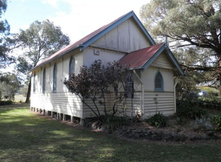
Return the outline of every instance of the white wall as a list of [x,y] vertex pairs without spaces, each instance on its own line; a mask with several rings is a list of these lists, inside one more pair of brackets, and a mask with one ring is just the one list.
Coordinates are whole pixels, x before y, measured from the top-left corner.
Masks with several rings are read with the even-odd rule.
[[154,89],[154,81],[156,74],[158,71],[161,72],[163,78],[164,84],[164,91],[167,92],[172,92],[173,90],[174,81],[173,76],[173,72],[172,70],[164,69],[153,67],[152,68],[151,66],[147,68],[142,74],[141,78],[144,85],[145,91],[152,91],[153,93]]
[[[80,100],[79,97],[74,94],[70,93],[66,87],[63,83],[65,78],[69,78],[69,62],[72,55],[75,59],[75,70],[76,74],[79,73],[80,67],[82,66],[83,62],[83,57],[82,53],[73,52],[69,54],[48,64],[43,67],[38,69],[33,72],[36,73],[35,82],[36,86],[36,90],[37,91],[33,92],[33,81],[34,77],[32,77],[31,103],[31,107],[39,108],[44,109],[48,111],[53,111],[64,114],[78,117],[82,117],[82,105]],[[52,92],[53,80],[53,70],[55,62],[57,65],[57,85],[56,92]],[[46,70],[46,78],[45,93],[42,93],[43,74],[43,70],[45,66]]]
[[[88,48],[84,50],[83,59],[84,60],[83,63],[84,65],[89,66],[93,63],[94,63],[94,61],[99,59],[102,60],[102,64],[104,64],[104,65],[111,61],[117,61],[124,56],[124,53],[121,53],[113,51],[101,49],[95,48]],[[94,49],[96,49],[100,51],[100,55],[98,55],[94,54]]]

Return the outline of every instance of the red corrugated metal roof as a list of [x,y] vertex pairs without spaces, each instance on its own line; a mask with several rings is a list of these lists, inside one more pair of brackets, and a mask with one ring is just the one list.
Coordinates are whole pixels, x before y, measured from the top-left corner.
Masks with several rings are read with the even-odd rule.
[[131,69],[138,68],[142,68],[145,63],[148,62],[153,55],[156,54],[157,51],[162,47],[164,43],[159,44],[155,45],[149,47],[132,52],[126,55],[118,61],[123,65],[129,65],[130,70]]

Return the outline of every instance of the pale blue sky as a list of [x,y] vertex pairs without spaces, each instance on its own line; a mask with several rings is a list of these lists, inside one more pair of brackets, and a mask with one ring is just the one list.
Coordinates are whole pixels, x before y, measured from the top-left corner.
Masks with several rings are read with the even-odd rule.
[[[35,20],[41,21],[48,19],[53,22],[56,26],[60,26],[63,33],[68,35],[73,43],[102,26],[133,10],[138,17],[141,6],[149,2],[151,0],[7,0],[8,6],[6,12],[3,16],[3,19],[6,19],[10,25],[11,29],[11,33],[18,33],[20,29],[26,30]],[[2,72],[13,71],[14,67],[13,64],[5,69],[1,69]],[[18,49],[13,51],[13,56],[19,56],[22,52],[22,50]]]
[[59,12],[67,12],[67,13],[71,11],[71,6],[66,3],[59,3],[59,7],[56,8],[49,4],[45,3],[42,3],[45,1],[37,0],[8,0],[8,5],[7,10],[5,14],[5,17],[8,21],[11,26],[11,32],[18,32],[18,29],[23,28],[27,28],[28,24],[29,25],[36,20],[42,21],[43,20],[47,19],[47,18],[56,16],[56,13]]
[[8,0],[8,7],[6,12],[3,18],[7,19],[11,27],[11,33],[19,32],[19,29],[24,29],[28,28],[30,24],[36,20],[40,21],[48,19],[56,24],[54,25],[60,26],[63,32],[64,33],[70,36],[72,43],[78,40],[91,32],[104,25],[114,20],[124,14],[132,10],[139,16],[139,11],[142,5],[146,4],[150,0]]

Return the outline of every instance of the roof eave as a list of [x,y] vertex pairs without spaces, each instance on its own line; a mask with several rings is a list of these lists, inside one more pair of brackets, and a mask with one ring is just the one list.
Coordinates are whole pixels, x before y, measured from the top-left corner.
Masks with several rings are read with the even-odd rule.
[[143,67],[135,67],[133,68],[129,68],[129,70],[143,70]]
[[72,48],[57,56],[47,61],[42,63],[42,65],[41,63],[39,67],[38,65],[36,66],[27,73],[29,73],[36,69],[37,69],[45,65],[50,62],[54,61],[54,60],[59,58],[75,50],[83,48],[82,47],[82,45],[78,45],[78,46]]
[[146,70],[153,62],[164,50],[165,49],[165,45],[163,44],[158,50],[150,59],[146,61],[147,62],[142,65],[143,70]]

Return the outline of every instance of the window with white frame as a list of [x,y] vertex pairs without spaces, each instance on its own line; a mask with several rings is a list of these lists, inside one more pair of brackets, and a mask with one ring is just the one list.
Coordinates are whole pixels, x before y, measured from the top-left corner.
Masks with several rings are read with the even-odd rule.
[[158,71],[155,76],[155,82],[154,80],[155,86],[155,91],[164,91],[164,83],[163,79],[162,74]]

